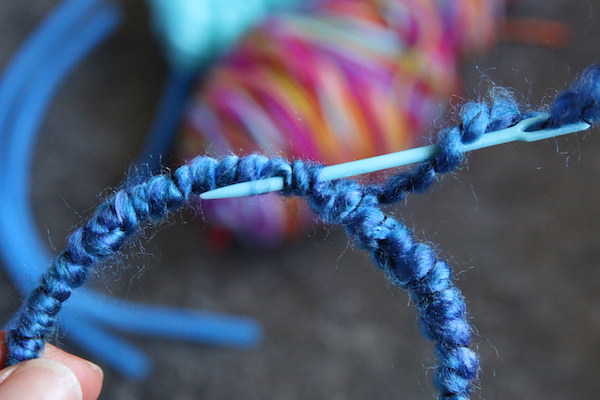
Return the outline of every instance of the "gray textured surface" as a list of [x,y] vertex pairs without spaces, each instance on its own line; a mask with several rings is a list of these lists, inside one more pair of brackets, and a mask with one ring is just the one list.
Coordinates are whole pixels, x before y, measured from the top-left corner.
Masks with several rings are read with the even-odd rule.
[[[198,225],[184,215],[157,234],[151,242],[143,242],[147,255],[132,255],[104,274],[100,284],[120,296],[155,303],[252,316],[265,323],[266,339],[259,349],[241,351],[154,340],[133,339],[151,354],[157,368],[149,380],[135,383],[107,370],[103,399],[331,399],[432,399],[431,368],[434,363],[430,344],[419,336],[414,314],[405,294],[389,286],[361,252],[349,245],[342,231],[313,231],[309,237],[267,253],[241,251],[217,255],[202,244]],[[483,359],[482,389],[473,398],[498,399],[537,399],[598,398],[600,391],[600,249],[596,241],[600,233],[600,192],[596,187],[600,171],[600,140],[598,131],[532,145],[515,144],[473,153],[467,168],[448,178],[427,195],[411,197],[406,206],[395,207],[392,212],[409,223],[421,238],[433,241],[454,264],[478,334],[476,340]],[[40,229],[57,249],[63,246],[65,233],[97,202],[96,196],[107,186],[117,184],[140,143],[149,124],[165,71],[147,25],[142,3],[128,2],[125,26],[73,74],[54,102],[37,146],[34,180],[33,201]],[[563,51],[519,44],[500,44],[486,56],[464,62],[467,96],[478,96],[489,80],[518,89],[534,105],[565,86],[583,66],[598,60],[597,39],[600,34],[600,0],[522,0],[520,13],[568,22],[574,33],[574,42]],[[3,0],[0,4],[0,65],[4,65],[21,40],[56,2],[45,0]],[[5,275],[0,272],[0,312],[5,316],[17,307],[18,299]]]

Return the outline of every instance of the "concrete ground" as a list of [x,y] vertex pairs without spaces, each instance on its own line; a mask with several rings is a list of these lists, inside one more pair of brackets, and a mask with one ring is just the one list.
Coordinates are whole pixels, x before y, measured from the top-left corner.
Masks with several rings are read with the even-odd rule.
[[[149,380],[133,381],[107,369],[103,399],[121,400],[138,399],[288,399],[434,399],[431,382],[433,360],[432,345],[419,336],[415,310],[409,306],[407,296],[389,285],[362,252],[352,247],[340,229],[313,230],[307,237],[267,252],[236,250],[225,254],[212,252],[202,240],[201,227],[185,214],[144,243],[142,256],[139,247],[106,271],[96,284],[119,296],[153,303],[255,317],[265,325],[266,341],[254,350],[238,350],[138,338],[131,339],[150,354],[156,366]],[[600,235],[600,193],[598,189],[600,136],[595,131],[535,144],[515,144],[474,152],[467,166],[424,195],[411,196],[407,204],[395,207],[390,211],[416,230],[417,235],[438,245],[442,255],[452,261],[477,331],[476,342],[484,363],[480,387],[473,399],[593,399],[600,393],[600,249],[597,239]],[[137,150],[150,123],[165,71],[159,48],[149,32],[146,12],[141,2],[127,2],[125,22],[121,30],[77,69],[55,99],[36,148],[32,195],[39,230],[57,250],[63,246],[65,234],[88,213],[105,187],[117,185]],[[600,0],[524,0],[519,3],[518,14],[566,22],[574,34],[570,44],[562,49],[502,42],[485,56],[464,60],[465,96],[477,98],[490,81],[520,90],[525,101],[538,105],[568,84],[582,68],[596,61],[600,55],[596,40],[600,33]],[[57,1],[43,0],[4,0],[0,5],[0,65],[5,65],[11,53]],[[6,318],[19,305],[19,296],[4,273],[0,271],[0,314]],[[80,351],[65,340],[60,344],[73,352]]]

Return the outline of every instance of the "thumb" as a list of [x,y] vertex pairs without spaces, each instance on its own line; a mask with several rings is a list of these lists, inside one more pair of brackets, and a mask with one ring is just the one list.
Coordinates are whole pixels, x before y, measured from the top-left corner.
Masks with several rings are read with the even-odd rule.
[[29,399],[48,400],[83,400],[82,388],[75,374],[64,364],[54,360],[41,358],[23,362],[0,371],[0,400],[25,400]]

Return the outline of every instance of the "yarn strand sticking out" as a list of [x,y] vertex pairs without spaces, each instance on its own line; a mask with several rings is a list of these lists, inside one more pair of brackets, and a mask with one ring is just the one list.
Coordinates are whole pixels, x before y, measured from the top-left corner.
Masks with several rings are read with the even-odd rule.
[[[513,125],[528,115],[521,113],[515,100],[505,91],[497,95],[492,104],[470,103],[462,107],[460,125],[443,131],[440,135],[437,152],[412,171],[394,176],[382,185],[364,186],[354,180],[317,181],[321,166],[301,161],[288,162],[279,158],[271,159],[255,154],[242,158],[231,156],[218,160],[208,157],[198,157],[176,170],[173,176],[158,175],[132,187],[119,190],[98,207],[90,220],[70,235],[66,249],[58,255],[24,305],[14,328],[7,336],[8,355],[7,365],[38,357],[55,327],[58,312],[74,290],[84,284],[92,266],[116,254],[132,236],[147,226],[164,218],[167,213],[177,210],[201,193],[235,183],[275,176],[283,176],[285,184],[284,195],[306,197],[313,211],[325,222],[342,225],[350,237],[371,254],[376,264],[393,284],[409,291],[411,298],[419,312],[424,336],[435,341],[439,360],[435,381],[442,399],[467,400],[479,368],[478,356],[470,349],[471,335],[464,298],[452,282],[452,273],[447,263],[437,257],[430,245],[416,241],[411,231],[400,222],[384,214],[378,206],[382,203],[391,203],[404,198],[408,192],[426,190],[439,174],[452,171],[463,161],[465,144],[476,141],[486,132]],[[549,111],[552,126],[584,121],[595,124],[600,117],[600,67],[594,66],[585,71],[571,89],[559,95]]]

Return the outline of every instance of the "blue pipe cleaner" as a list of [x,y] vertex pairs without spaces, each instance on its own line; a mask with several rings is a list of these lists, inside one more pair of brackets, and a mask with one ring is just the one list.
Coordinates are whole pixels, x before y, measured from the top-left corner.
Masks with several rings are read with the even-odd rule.
[[[16,326],[7,335],[8,356],[7,365],[37,357],[56,327],[58,313],[73,291],[85,282],[93,266],[115,256],[134,234],[161,220],[169,213],[181,208],[196,196],[204,192],[235,183],[277,176],[284,178],[283,196],[305,196],[313,211],[326,223],[342,225],[350,237],[371,254],[374,261],[391,283],[408,291],[419,313],[423,335],[435,342],[439,364],[434,378],[440,399],[467,400],[479,370],[479,358],[469,346],[471,342],[471,328],[468,321],[465,301],[461,293],[453,284],[450,266],[438,257],[430,245],[416,241],[412,232],[400,222],[384,214],[378,206],[403,199],[407,192],[425,190],[436,178],[439,173],[447,173],[458,167],[464,158],[464,145],[478,139],[487,132],[510,126],[528,116],[520,111],[514,98],[506,91],[495,91],[491,103],[467,103],[460,111],[460,125],[443,130],[440,134],[436,153],[411,171],[396,175],[383,184],[364,186],[352,179],[318,183],[317,177],[321,166],[299,160],[291,163],[279,158],[271,159],[255,154],[242,158],[231,156],[218,160],[208,157],[197,157],[175,171],[172,177],[165,174],[154,176],[139,184],[119,190],[100,205],[88,222],[70,235],[66,249],[57,256],[21,310]],[[596,89],[600,83],[600,66],[591,66],[567,91],[560,94],[550,108],[552,124],[559,125],[581,121],[596,122],[600,117],[600,92]],[[580,93],[580,99],[564,93],[570,92]]]
[[[40,43],[39,39],[30,41],[21,53],[24,57],[15,57],[13,64],[8,67],[2,81],[3,115],[3,158],[7,163],[2,171],[1,212],[2,254],[8,270],[23,292],[27,293],[35,288],[35,281],[43,272],[44,267],[50,259],[36,234],[35,226],[27,205],[28,173],[32,143],[31,138],[41,120],[40,116],[46,108],[49,99],[62,78],[82,55],[93,47],[111,30],[116,21],[116,10],[112,6],[98,9],[84,24],[84,28],[73,31],[74,44],[62,47],[56,52],[58,63],[48,62],[40,74],[40,80],[32,79],[35,75],[26,68],[34,68],[39,62],[33,57],[37,55],[45,61],[51,61],[52,49]],[[88,314],[85,307],[92,309],[102,306],[102,301],[80,301],[78,305],[69,306],[64,314],[65,326],[70,327],[69,322],[80,320],[80,314]],[[131,373],[138,374],[147,369],[147,359],[142,353],[129,351],[137,356],[126,362],[132,365]],[[60,20],[67,21],[76,17],[72,11],[78,7],[63,7],[60,14],[45,26],[61,27]],[[56,31],[40,30],[45,34],[51,34],[44,38],[57,40]],[[103,345],[110,346],[112,342],[92,343],[91,346]],[[24,83],[21,89],[13,85],[18,82],[20,77]],[[30,266],[30,272],[24,273],[23,266]],[[88,6],[90,2],[79,2],[81,6]],[[21,235],[13,235],[17,226]],[[77,336],[80,331],[72,331],[72,335]],[[79,7],[78,11],[83,11],[85,7]],[[80,297],[85,297],[86,293],[82,293]],[[30,63],[22,63],[27,59]],[[35,85],[31,89],[28,84]],[[18,112],[12,112],[16,108]]]
[[[0,252],[7,270],[21,291],[26,294],[33,290],[37,281],[51,258],[38,235],[29,205],[28,193],[31,158],[36,133],[53,95],[70,70],[117,26],[119,11],[114,5],[95,0],[69,0],[61,4],[40,26],[21,48],[6,68],[0,81],[0,156],[6,163],[0,174],[0,247]],[[260,327],[256,322],[246,318],[227,317],[211,313],[190,311],[119,301],[85,288],[77,294],[77,299],[67,304],[61,319],[71,338],[98,359],[133,377],[143,377],[148,373],[150,362],[144,353],[114,335],[103,332],[100,325],[126,332],[204,342],[221,345],[250,346],[258,342],[261,336]],[[151,151],[161,152],[160,145],[146,146]],[[13,235],[17,226],[20,235]],[[43,61],[45,68],[37,68]],[[156,136],[150,135],[150,144]],[[167,94],[168,98],[178,97]]]
[[[71,25],[92,7],[94,2],[87,1],[66,3],[53,14],[26,43],[5,70],[0,85],[0,115],[2,159],[6,161],[6,167],[0,171],[2,175],[1,183],[4,188],[0,193],[2,203],[1,212],[2,254],[9,272],[23,291],[31,291],[35,286],[35,279],[42,274],[48,257],[34,257],[45,252],[36,235],[31,215],[27,209],[27,196],[22,196],[25,201],[21,201],[21,193],[27,191],[30,159],[27,155],[31,153],[32,144],[30,140],[40,122],[39,116],[46,107],[50,95],[60,83],[63,77],[74,65],[75,61],[97,44],[115,25],[117,18],[116,10],[111,7],[97,8],[85,22],[87,27],[73,31],[74,44],[60,47],[57,52],[53,47],[53,43],[61,39],[63,24]],[[14,226],[17,226],[23,239],[31,237],[37,240],[24,242],[20,245],[14,234]],[[49,61],[43,70],[35,70],[42,60]],[[29,265],[33,269],[24,275],[22,268]],[[55,53],[59,61],[52,62]],[[38,263],[29,264],[32,259]]]
[[126,178],[125,184],[130,185],[141,181],[158,171],[164,163],[163,156],[170,153],[170,149],[182,118],[182,114],[187,102],[189,92],[195,81],[196,75],[190,72],[181,72],[177,70],[171,69],[164,85],[162,96],[159,103],[157,112],[144,145]]

